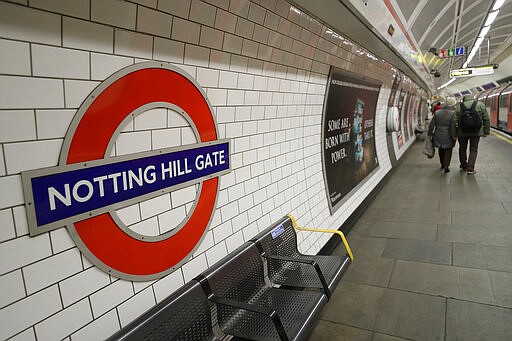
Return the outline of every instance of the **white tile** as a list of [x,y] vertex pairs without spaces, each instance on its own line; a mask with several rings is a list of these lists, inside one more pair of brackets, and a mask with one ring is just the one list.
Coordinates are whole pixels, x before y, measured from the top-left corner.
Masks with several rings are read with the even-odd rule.
[[177,128],[173,128],[175,129],[170,129],[154,130],[151,132],[152,136],[152,145],[153,149],[159,149],[163,148],[181,146],[181,129]]
[[160,231],[159,229],[157,217],[153,217],[153,218],[148,219],[129,226],[129,228],[135,232],[144,236],[156,236],[160,235]]
[[63,17],[63,47],[75,48],[89,51],[93,51],[109,53],[113,53],[113,46],[114,32],[113,28],[105,25],[90,22],[73,18]]
[[232,224],[233,230],[234,232],[239,231],[244,228],[249,224],[248,218],[248,214],[246,213],[244,213],[237,216],[232,219]]
[[219,106],[226,105],[227,101],[227,90],[221,89],[214,89],[210,88],[206,90],[207,96],[207,97],[211,104],[211,105],[215,106]]
[[212,50],[210,52],[210,62],[209,64],[210,68],[221,69],[219,70],[224,70],[226,65],[229,65],[231,59],[230,54],[227,53],[222,51]]
[[35,326],[36,335],[38,340],[46,341],[45,340],[51,341],[64,338],[73,332],[85,325],[93,319],[88,299],[86,298],[81,301],[61,311],[40,323]]
[[17,333],[52,315],[61,309],[58,287],[54,286],[39,292],[0,310],[0,321],[2,321],[2,327],[0,330],[0,338],[4,340]]
[[220,260],[225,256],[228,254],[227,249],[225,243],[221,242],[223,243],[219,243],[210,249],[206,252],[206,257],[209,265],[211,266]]
[[214,49],[221,49],[222,47],[223,41],[223,37],[224,33],[222,31],[211,28],[206,26],[202,26],[200,36],[200,40],[199,45]]
[[249,10],[249,6],[250,2],[248,1],[231,1],[229,8],[230,12],[242,17],[247,17]]
[[193,45],[187,44],[185,47],[185,51],[184,60],[185,64],[189,64],[190,65],[207,67],[209,62],[209,54],[210,50],[209,49]]
[[244,243],[244,237],[242,232],[238,232],[233,234],[228,238],[225,241],[227,248],[228,252],[233,252],[233,251]]
[[154,37],[154,52],[153,59],[177,63],[183,63],[184,57],[184,53],[185,43],[181,42],[165,39],[158,37]]
[[91,0],[91,20],[111,25],[117,27],[134,30],[136,21],[136,11],[137,5],[125,2],[113,0]]
[[157,215],[171,209],[171,202],[169,194],[165,194],[145,201],[140,202],[141,217],[143,220]]
[[161,12],[146,8],[147,7],[138,6],[137,25],[137,31],[143,32],[158,36],[161,36],[169,38],[170,37],[171,29],[172,16]]
[[131,225],[141,221],[140,211],[139,206],[139,204],[134,204],[136,205],[131,205],[124,208],[118,209],[117,208],[116,213],[120,220],[126,225]]
[[40,139],[59,138],[63,138],[66,133],[70,123],[76,112],[75,110],[36,110],[36,122],[38,138]]
[[68,80],[64,80],[65,88],[65,98],[66,108],[79,108],[82,103],[86,98],[94,89],[99,83],[97,82],[90,81]]
[[175,17],[172,24],[171,39],[181,41],[183,42],[196,44],[199,42],[200,32],[200,25],[196,23],[191,22]]
[[232,202],[225,206],[221,208],[221,213],[223,222],[224,221],[226,221],[232,218],[236,215],[238,214],[238,205],[236,201],[234,202]]
[[115,307],[133,295],[133,288],[131,282],[123,280],[119,280],[91,295],[90,298],[94,319],[111,309]]
[[4,163],[3,150],[3,145],[0,144],[0,176],[2,176],[6,175],[5,162]]
[[89,12],[90,8],[88,0],[76,0],[72,2],[65,0],[54,0],[50,1],[44,0],[30,0],[30,6],[33,7],[47,10],[50,12],[58,13],[80,18],[89,19]]
[[226,11],[229,7],[230,0],[207,0],[205,1],[219,8],[226,9]]
[[61,16],[59,15],[12,4],[0,2],[0,32],[2,32],[2,37],[11,39],[42,43],[54,45],[60,45],[61,41]]
[[238,81],[238,88],[241,89],[253,89],[254,83],[254,76],[252,75],[244,74],[240,74]]
[[233,55],[231,59],[230,69],[231,71],[242,72],[247,72],[248,62],[249,59],[245,56]]
[[264,21],[266,10],[262,7],[256,4],[251,2],[249,8],[248,19],[261,25],[265,22]]
[[55,79],[4,76],[0,76],[0,109],[12,109],[43,108],[62,108],[64,103],[63,81]]
[[0,143],[5,142],[10,142],[28,140],[33,140],[36,138],[35,131],[35,127],[34,112],[31,110],[0,110]]
[[216,243],[218,243],[223,240],[227,238],[231,235],[233,234],[233,229],[231,224],[231,220],[226,222],[214,228],[212,232],[213,232],[214,239]]
[[134,118],[134,124],[135,130],[144,130],[165,128],[167,125],[167,112],[166,108],[155,108],[144,112],[140,114]]
[[[197,247],[194,251],[193,253],[193,257],[195,257],[203,253],[215,245],[215,244],[212,231],[207,231],[203,236],[203,238]],[[210,224],[210,228],[211,226],[213,224]]]
[[32,142],[25,142],[9,144],[5,144],[4,147],[5,158],[8,174],[15,174],[22,171],[35,169],[57,165],[62,143],[62,140],[44,140],[46,141]]
[[21,42],[12,41],[0,39],[0,51],[3,51],[0,55],[0,73],[4,74],[19,75],[30,75],[31,70],[30,61],[30,53],[29,44]]
[[184,113],[183,115],[175,110],[169,109],[167,111],[167,127],[171,128],[182,127],[190,127],[190,125],[184,115],[187,115]]
[[238,18],[236,27],[235,32],[236,35],[239,36],[250,39],[252,38],[254,30],[254,23],[242,18]]
[[69,78],[88,79],[90,74],[89,65],[89,52],[39,45],[32,45],[32,54],[33,72],[35,76],[51,77],[58,78]]
[[228,90],[228,94],[227,103],[229,105],[243,105],[244,103],[244,96],[245,92],[242,90]]
[[186,218],[187,212],[184,205],[173,209],[158,216],[159,225],[162,233],[169,231],[175,228]]
[[80,341],[101,340],[105,340],[113,334],[120,328],[119,326],[118,317],[115,308],[104,315],[94,320],[94,321],[70,336],[72,341]]
[[248,39],[244,39],[242,46],[242,54],[246,56],[256,58],[258,57],[259,43],[253,41]]
[[71,238],[66,228],[59,228],[61,229],[57,229],[50,232],[50,236],[52,247],[52,249],[54,253],[58,253],[71,248],[76,247],[75,243],[74,242]]
[[34,263],[23,268],[23,272],[28,294],[35,292],[43,288],[51,285],[82,270],[81,258],[78,249],[75,248]]
[[13,213],[16,229],[17,236],[23,236],[28,234],[29,233],[28,228],[27,217],[26,212],[24,204],[23,206],[18,206],[13,208]]
[[186,127],[188,128],[181,128],[182,145],[190,144],[194,144],[198,141],[194,132],[191,127]]
[[16,269],[51,255],[50,242],[48,235],[40,235],[36,237],[22,237],[0,244],[0,274]]
[[203,25],[212,26],[214,25],[216,11],[215,7],[201,1],[196,0],[192,0],[190,9],[189,20],[202,23]]
[[174,15],[184,18],[188,18],[190,8],[190,4],[191,0],[182,0],[178,1],[172,0],[161,0],[159,1],[158,2],[158,9],[171,14]]
[[11,209],[2,209],[4,210],[0,210],[0,242],[10,239],[14,238],[16,236],[13,215]]
[[243,38],[230,34],[227,33],[224,35],[223,50],[230,53],[239,54],[241,53],[243,41]]
[[29,328],[13,337],[8,340],[12,341],[37,341],[33,328]]
[[117,155],[125,155],[133,153],[151,150],[151,131],[141,131],[143,132],[121,133],[116,142],[116,147]]
[[219,87],[226,88],[236,88],[238,84],[238,73],[234,72],[226,71],[222,71],[220,72],[219,83]]
[[24,203],[24,199],[22,189],[21,176],[17,175],[13,176],[8,176],[0,177],[0,209],[17,205],[20,205]]
[[125,67],[133,64],[133,58],[93,53],[91,55],[91,78],[94,80],[103,80],[111,75],[116,72]]
[[66,307],[78,301],[82,298],[91,294],[106,286],[110,283],[109,275],[95,267],[91,267],[86,270],[64,280],[59,283],[64,307]]
[[0,292],[2,292],[2,295],[0,295],[0,309],[11,303],[21,299],[25,296],[25,292],[21,270],[11,272],[0,277]]
[[129,31],[121,30],[116,30],[115,33],[115,40],[114,53],[121,55],[139,57],[137,58],[151,59],[152,55],[153,37],[149,35],[137,33]]
[[193,201],[195,201],[194,200],[196,196],[196,190],[195,186],[190,186],[171,192],[171,199],[172,205],[173,207],[177,207]]
[[198,68],[197,71],[197,79],[196,79],[202,87],[217,87],[219,82],[219,71],[217,70],[208,69],[204,68]]
[[121,324],[123,327],[141,315],[147,310],[148,310],[156,304],[155,299],[152,288],[150,287],[132,297],[128,300],[122,304],[117,307],[118,312]]
[[184,274],[184,278],[186,282],[190,281],[202,272],[206,270],[208,267],[208,265],[204,254],[203,254],[191,260],[182,266],[182,270]]
[[179,288],[185,283],[180,269],[169,274],[156,282],[153,286],[157,302],[160,302],[168,296]]

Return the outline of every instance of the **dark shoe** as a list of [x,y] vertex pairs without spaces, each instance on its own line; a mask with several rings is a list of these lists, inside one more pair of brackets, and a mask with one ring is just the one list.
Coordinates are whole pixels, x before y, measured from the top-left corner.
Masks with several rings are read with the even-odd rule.
[[472,175],[476,173],[476,170],[467,170],[467,174],[470,175]]
[[449,168],[447,167],[445,168],[444,169],[445,174],[446,173],[450,172]]
[[459,165],[461,166],[459,166],[460,170],[461,171],[466,171],[466,166]]

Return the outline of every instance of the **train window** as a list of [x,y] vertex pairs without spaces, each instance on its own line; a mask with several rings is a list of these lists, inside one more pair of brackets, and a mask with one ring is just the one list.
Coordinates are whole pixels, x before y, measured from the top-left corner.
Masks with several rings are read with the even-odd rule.
[[498,114],[498,128],[505,129],[507,128],[508,123],[509,101],[509,97],[512,92],[512,84],[510,84],[504,88],[501,92],[499,96],[498,105],[499,105]]

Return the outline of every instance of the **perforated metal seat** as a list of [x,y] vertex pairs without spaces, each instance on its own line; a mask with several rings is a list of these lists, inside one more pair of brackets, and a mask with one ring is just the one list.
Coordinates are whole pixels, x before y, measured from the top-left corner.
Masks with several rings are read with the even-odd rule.
[[233,336],[255,340],[303,340],[307,339],[313,324],[327,300],[327,296],[322,292],[290,290],[270,287],[265,283],[263,261],[259,251],[254,243],[246,243],[213,266],[197,278],[203,285],[205,291],[212,294],[208,296],[217,306],[217,320],[222,331]]
[[262,254],[267,260],[269,278],[273,282],[281,285],[293,287],[316,288],[323,288],[329,298],[351,263],[349,256],[341,257],[333,255],[306,255],[299,252],[297,245],[297,235],[290,218],[286,216],[250,240],[258,246]]
[[150,341],[165,340],[194,341],[205,340],[220,340],[213,332],[210,306],[200,284],[196,281],[192,281],[187,283],[181,288],[110,337],[108,340],[146,340]]

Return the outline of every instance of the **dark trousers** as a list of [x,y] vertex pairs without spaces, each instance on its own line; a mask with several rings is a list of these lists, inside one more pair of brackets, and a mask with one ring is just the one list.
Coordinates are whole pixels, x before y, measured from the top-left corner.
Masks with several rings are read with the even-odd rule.
[[439,148],[439,158],[441,166],[441,167],[445,169],[448,168],[451,162],[452,154],[452,148],[448,148],[444,149],[445,148]]
[[[480,138],[479,136],[458,136],[459,146],[459,158],[461,167],[469,171],[474,170],[478,152],[478,146]],[[467,157],[467,153],[468,141],[469,143],[469,157]]]

